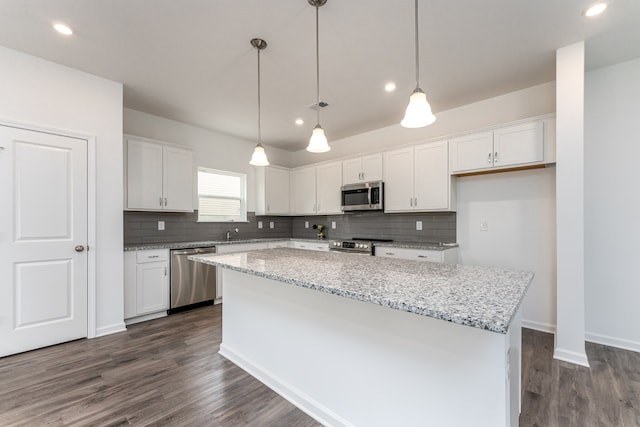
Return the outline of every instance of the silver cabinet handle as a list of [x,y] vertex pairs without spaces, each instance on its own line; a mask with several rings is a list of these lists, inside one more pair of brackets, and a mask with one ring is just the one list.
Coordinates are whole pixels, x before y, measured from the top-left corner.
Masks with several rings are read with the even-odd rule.
[[167,276],[167,267],[164,267],[164,276]]
[[418,197],[414,198],[414,207],[417,207],[417,198]]
[[164,206],[167,206],[167,199],[165,196],[164,201]]
[[83,252],[85,249],[86,248],[82,245],[76,245],[74,249],[77,252]]
[[155,258],[159,258],[159,255],[151,255],[153,256],[148,256],[149,259]]
[[270,206],[271,205],[267,204],[267,212],[270,212]]
[[410,205],[412,208],[413,204],[413,198],[410,198]]
[[496,151],[494,154],[494,162],[498,162],[499,160],[498,152]]
[[161,206],[163,206],[163,200],[161,196],[159,199],[159,206],[163,207]]
[[418,258],[428,258],[428,256],[424,255],[417,255]]
[[385,252],[385,255],[394,256],[395,254],[396,253],[390,252]]
[[488,163],[492,163],[492,153],[488,153]]

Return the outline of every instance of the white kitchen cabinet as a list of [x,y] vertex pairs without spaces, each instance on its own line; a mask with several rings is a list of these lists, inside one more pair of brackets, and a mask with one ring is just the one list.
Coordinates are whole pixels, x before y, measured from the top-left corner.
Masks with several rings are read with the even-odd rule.
[[545,120],[536,120],[528,122],[502,127],[490,131],[477,133],[454,138],[450,142],[451,173],[462,173],[523,166],[545,163]]
[[291,172],[292,198],[292,213],[298,215],[316,215],[341,214],[341,197],[340,188],[342,184],[342,166],[341,162],[335,162],[312,167],[297,169]]
[[164,316],[169,308],[169,249],[164,249],[152,250],[124,251],[124,267],[125,271],[124,290],[125,297],[124,304],[125,318],[128,324]]
[[257,195],[256,206],[256,215],[285,215],[289,214],[290,204],[289,193],[290,195],[290,174],[289,169],[275,166],[260,167],[256,172],[256,191]]
[[193,211],[193,163],[191,151],[159,142],[136,137],[126,137],[126,156],[125,160],[126,168],[126,210],[140,210],[189,212]]
[[342,162],[342,179],[343,185],[372,181],[383,180],[383,158],[382,153],[377,153],[346,160]]
[[385,212],[445,211],[455,211],[455,188],[448,170],[448,146],[447,141],[438,141],[390,151],[384,153],[385,201]]
[[325,241],[310,241],[302,240],[298,241],[293,239],[291,242],[291,247],[297,249],[311,250],[320,251],[329,251],[329,242]]
[[457,264],[457,248],[450,248],[443,250],[433,250],[409,248],[405,248],[387,247],[376,245],[375,252],[375,256],[386,258],[393,258],[420,261],[425,261],[452,264]]

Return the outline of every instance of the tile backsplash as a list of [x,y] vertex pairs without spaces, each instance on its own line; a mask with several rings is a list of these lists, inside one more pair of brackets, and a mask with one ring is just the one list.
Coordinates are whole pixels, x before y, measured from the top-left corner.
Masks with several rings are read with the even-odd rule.
[[[132,245],[152,243],[165,243],[178,242],[224,240],[227,230],[239,229],[238,233],[232,232],[232,239],[275,238],[288,238],[292,236],[291,231],[292,217],[280,217],[262,216],[257,218],[253,212],[248,212],[247,216],[248,222],[227,223],[197,222],[197,211],[192,213],[137,212],[124,211],[124,245]],[[158,231],[158,221],[165,221],[165,231]],[[263,228],[258,230],[258,221],[262,221]],[[270,222],[274,222],[274,228],[270,228]]]
[[[321,224],[325,226],[325,234],[327,239],[360,237],[367,238],[390,239],[395,241],[412,242],[443,242],[452,243],[456,242],[456,213],[448,212],[444,213],[386,214],[379,212],[365,212],[361,213],[349,213],[342,215],[298,217],[292,217],[292,237],[311,238],[316,237],[316,230],[311,229],[313,224]],[[422,221],[422,230],[416,230],[416,221]],[[309,229],[305,228],[305,222],[309,221]],[[336,223],[336,228],[332,230],[332,222]]]
[[[197,223],[197,212],[188,213],[140,212],[124,211],[124,245],[177,242],[224,240],[226,231],[238,228],[239,233],[232,233],[234,239],[272,238],[316,238],[317,231],[311,228],[313,224],[322,224],[326,227],[325,234],[327,239],[357,237],[387,239],[406,242],[456,242],[456,213],[431,213],[387,214],[377,212],[349,213],[342,215],[296,217],[261,216],[257,217],[252,211],[248,213],[248,223]],[[158,231],[158,221],[165,221],[165,231]],[[416,230],[416,221],[422,221],[422,230]],[[258,221],[262,221],[263,229],[258,229]],[[336,229],[331,229],[332,222],[336,222]],[[309,228],[305,228],[305,222],[309,222]],[[269,228],[272,221],[275,228]]]

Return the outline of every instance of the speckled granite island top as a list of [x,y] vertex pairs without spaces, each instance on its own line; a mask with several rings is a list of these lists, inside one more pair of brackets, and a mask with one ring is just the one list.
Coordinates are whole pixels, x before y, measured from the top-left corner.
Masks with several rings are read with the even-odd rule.
[[189,256],[189,259],[290,284],[447,321],[505,334],[533,278],[533,273],[477,266],[466,266],[373,257],[367,255],[309,251],[294,249],[279,248],[230,254]]

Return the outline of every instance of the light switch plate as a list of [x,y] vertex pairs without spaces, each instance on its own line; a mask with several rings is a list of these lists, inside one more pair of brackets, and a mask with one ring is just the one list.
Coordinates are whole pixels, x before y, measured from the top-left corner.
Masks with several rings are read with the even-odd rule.
[[158,221],[158,230],[160,231],[164,231],[165,229],[165,221]]
[[480,220],[480,231],[488,231],[489,227],[488,220]]
[[258,221],[257,225],[258,229],[262,229],[263,227],[263,223],[262,221]]
[[336,222],[334,221],[331,222],[331,227],[332,229],[336,229]]
[[309,227],[309,221],[305,221],[305,228],[308,229]]
[[272,230],[273,229],[275,228],[275,224],[272,220],[269,224],[269,226]]
[[422,229],[422,221],[416,221],[416,230],[421,231]]

